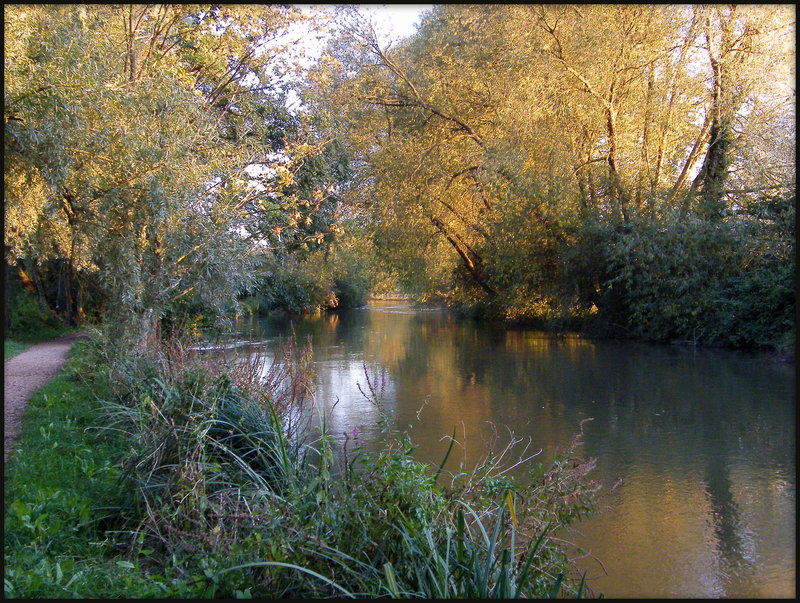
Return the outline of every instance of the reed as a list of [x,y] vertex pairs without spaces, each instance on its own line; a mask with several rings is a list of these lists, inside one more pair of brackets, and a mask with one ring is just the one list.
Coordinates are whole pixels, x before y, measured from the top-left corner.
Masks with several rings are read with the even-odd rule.
[[[434,467],[416,460],[410,435],[392,428],[381,403],[383,379],[366,371],[363,392],[378,408],[384,446],[376,452],[333,439],[324,426],[312,431],[308,418],[314,413],[310,347],[299,348],[293,337],[272,354],[259,347],[246,348],[234,356],[195,351],[188,340],[175,336],[117,356],[98,339],[82,368],[94,367],[86,385],[103,381],[108,387],[94,430],[99,437],[121,444],[105,478],[106,499],[88,514],[102,514],[103,520],[90,520],[93,541],[107,542],[64,592],[49,588],[47,596],[153,596],[156,583],[158,596],[201,597],[372,597],[505,598],[587,594],[571,567],[565,544],[556,537],[560,529],[592,511],[597,485],[587,480],[594,463],[578,458],[579,439],[549,466],[534,465],[528,445],[513,438],[507,446],[490,454],[473,470],[451,475],[444,471],[447,456]],[[126,577],[118,590],[86,567],[108,569],[109,564]],[[14,579],[6,581],[15,596],[43,594],[43,589],[19,590]],[[112,496],[108,478],[113,472],[116,488]]]

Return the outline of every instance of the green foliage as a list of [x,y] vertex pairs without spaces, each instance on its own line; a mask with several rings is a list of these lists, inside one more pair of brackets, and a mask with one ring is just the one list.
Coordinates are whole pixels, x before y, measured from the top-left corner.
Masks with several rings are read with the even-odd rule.
[[[5,511],[5,594],[9,597],[283,597],[316,598],[334,596],[525,597],[575,592],[564,550],[550,535],[592,510],[595,486],[584,479],[593,464],[576,462],[574,447],[547,469],[532,466],[521,482],[507,476],[504,451],[490,456],[473,472],[462,472],[448,489],[437,485],[445,476],[413,458],[414,446],[408,436],[388,429],[383,417],[385,447],[369,453],[348,436],[343,448],[323,430],[312,440],[304,407],[310,376],[310,356],[289,345],[268,368],[258,354],[245,356],[232,364],[214,356],[192,354],[180,339],[162,340],[157,348],[132,353],[135,358],[112,358],[100,338],[77,343],[65,372],[34,399],[18,453],[9,467]],[[368,396],[382,410],[379,383],[365,372]]]
[[92,288],[92,309],[100,309],[118,337],[141,341],[155,331],[159,320],[176,300],[225,313],[236,305],[236,296],[251,283],[254,253],[267,237],[284,230],[284,243],[290,253],[306,238],[316,239],[330,222],[331,205],[321,191],[327,183],[307,183],[296,177],[304,161],[310,165],[325,146],[311,144],[300,120],[287,115],[284,85],[277,82],[291,67],[286,44],[271,44],[304,18],[297,9],[285,6],[200,7],[196,6],[67,7],[41,5],[6,8],[6,138],[7,256],[40,266],[49,261],[62,262],[70,291]]
[[64,334],[68,329],[50,310],[42,306],[34,296],[23,290],[11,300],[7,309],[9,324],[9,333],[12,337],[29,342],[36,342],[41,341]]
[[258,270],[258,285],[252,296],[251,307],[264,314],[286,311],[297,314],[313,313],[323,310],[352,308],[364,304],[380,274],[374,248],[367,238],[348,232],[324,248],[318,248],[289,255],[274,256],[264,260]]
[[769,231],[759,224],[732,218],[728,222],[714,223],[700,220],[678,221],[666,220],[637,225],[610,238],[605,249],[607,279],[603,285],[604,295],[598,303],[601,316],[623,326],[627,334],[651,339],[734,346],[784,346],[793,341],[795,305],[794,241],[784,229],[778,240],[770,241]]
[[259,311],[265,314],[275,311],[286,311],[294,313],[313,313],[336,305],[333,292],[334,282],[323,252],[315,251],[307,254],[292,256],[285,256],[279,259],[273,258],[263,263],[260,269],[261,274],[255,295],[258,302]]
[[227,316],[220,313],[219,309],[201,303],[197,298],[183,297],[179,299],[169,302],[166,306],[160,322],[160,328],[162,336],[167,336],[174,331],[179,332],[184,332],[193,337],[198,338],[203,330],[212,330],[225,324]]
[[753,345],[777,347],[782,350],[790,350],[794,348],[796,332],[796,269],[794,261],[784,262],[767,261],[759,264],[753,269],[731,278],[719,292],[720,298],[726,309],[716,326],[718,341],[733,345]]
[[513,215],[498,225],[498,244],[481,249],[488,281],[499,294],[489,301],[464,270],[455,271],[459,284],[454,290],[451,305],[470,316],[528,323],[555,330],[582,329],[594,335],[633,337],[657,341],[719,346],[791,348],[794,344],[795,320],[794,197],[755,200],[746,210],[712,222],[696,215],[633,213],[627,223],[591,213],[576,223],[554,216],[544,222],[519,219]]
[[94,429],[101,406],[94,394],[102,394],[102,385],[97,383],[93,393],[80,380],[75,371],[75,364],[86,351],[88,343],[80,341],[74,345],[64,371],[32,396],[16,449],[6,468],[6,485],[4,493],[5,593],[6,597],[60,597],[79,596],[79,586],[92,571],[92,557],[101,549],[107,549],[111,543],[104,534],[103,521],[117,502],[115,483],[119,474],[116,461],[125,449],[124,441],[101,436]]
[[4,339],[4,360],[7,361],[17,355],[23,352],[30,347],[30,344]]
[[[791,88],[792,16],[777,7],[603,6],[583,7],[488,5],[438,5],[425,12],[417,33],[393,46],[383,46],[370,24],[354,7],[341,10],[339,34],[311,73],[304,98],[326,133],[339,139],[352,158],[352,178],[342,197],[360,212],[377,253],[405,291],[423,299],[437,297],[469,316],[530,323],[557,330],[585,328],[594,333],[726,345],[784,345],[793,338],[790,317],[793,259],[774,245],[793,246],[794,134]],[[698,123],[698,108],[709,118]]]
[[362,229],[357,228],[354,224],[344,224],[345,231],[332,248],[330,260],[333,268],[334,281],[333,290],[337,300],[337,308],[345,309],[357,307],[363,305],[377,284],[385,276],[382,272],[379,259],[374,244]]

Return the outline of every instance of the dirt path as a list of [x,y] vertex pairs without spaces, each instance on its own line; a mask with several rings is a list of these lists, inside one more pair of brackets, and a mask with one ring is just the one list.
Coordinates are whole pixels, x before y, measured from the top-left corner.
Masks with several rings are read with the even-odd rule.
[[57,375],[72,345],[82,335],[78,334],[71,334],[60,338],[34,345],[5,363],[4,394],[4,423],[5,427],[4,464],[8,463],[10,453],[13,449],[13,443],[20,431],[29,398],[41,387]]

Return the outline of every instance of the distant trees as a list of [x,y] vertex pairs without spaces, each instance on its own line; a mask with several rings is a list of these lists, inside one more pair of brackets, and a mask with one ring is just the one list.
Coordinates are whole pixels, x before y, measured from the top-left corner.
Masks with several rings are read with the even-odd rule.
[[[407,287],[429,294],[438,291],[457,304],[510,318],[536,320],[552,325],[578,324],[644,336],[725,342],[718,323],[724,313],[691,305],[707,293],[721,309],[737,300],[732,283],[746,281],[763,237],[774,228],[752,216],[773,203],[794,212],[794,92],[792,88],[794,8],[777,6],[509,5],[440,5],[427,12],[417,34],[393,48],[382,48],[369,23],[353,12],[343,17],[341,33],[315,71],[306,97],[312,110],[328,119],[329,129],[353,155],[355,170],[349,201],[371,212],[374,242],[395,265]],[[648,329],[642,312],[664,313],[663,297],[640,281],[678,262],[693,274],[706,261],[713,267],[725,263],[718,283],[703,293],[677,271],[682,293],[671,328]],[[657,251],[630,239],[652,232]],[[766,341],[772,336],[732,336],[738,343]],[[783,229],[781,249],[793,248],[793,234]],[[767,131],[775,139],[771,150],[762,144]],[[701,257],[692,253],[694,243],[706,248]],[[640,261],[644,272],[629,272]],[[780,266],[794,260],[784,254]]]

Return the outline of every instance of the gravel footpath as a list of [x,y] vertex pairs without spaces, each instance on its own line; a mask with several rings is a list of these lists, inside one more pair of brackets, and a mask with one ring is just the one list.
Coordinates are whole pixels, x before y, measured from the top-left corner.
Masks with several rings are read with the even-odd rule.
[[40,388],[58,374],[73,343],[83,335],[71,334],[66,336],[31,346],[27,350],[5,362],[4,395],[4,423],[5,429],[4,466],[8,463],[15,439],[20,431],[29,398]]

